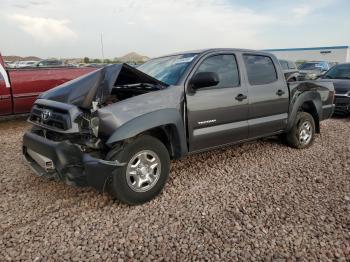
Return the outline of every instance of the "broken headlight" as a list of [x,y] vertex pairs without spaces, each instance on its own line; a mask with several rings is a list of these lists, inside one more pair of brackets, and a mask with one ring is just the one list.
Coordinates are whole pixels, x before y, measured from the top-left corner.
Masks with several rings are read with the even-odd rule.
[[98,137],[99,123],[99,119],[98,117],[94,117],[90,119],[90,127],[93,133],[96,137]]

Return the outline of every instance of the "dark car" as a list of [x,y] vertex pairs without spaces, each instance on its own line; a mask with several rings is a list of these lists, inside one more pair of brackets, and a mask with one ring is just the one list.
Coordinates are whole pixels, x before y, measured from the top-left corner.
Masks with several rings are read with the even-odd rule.
[[350,63],[343,63],[345,64],[340,64],[333,67],[327,72],[325,74],[322,78],[333,82],[335,90],[335,101],[336,107],[335,109],[337,113],[350,114]]
[[153,59],[136,68],[123,64],[108,66],[55,88],[40,96],[33,107],[28,121],[34,125],[31,131],[26,132],[23,139],[23,154],[37,174],[58,178],[71,185],[91,186],[101,191],[107,190],[111,195],[126,203],[135,204],[146,202],[160,193],[168,178],[171,159],[177,159],[194,153],[274,135],[279,135],[292,147],[302,149],[312,145],[315,133],[320,133],[320,121],[329,118],[333,113],[334,90],[332,82],[303,82],[287,83],[278,61],[273,54],[258,51],[238,49],[210,49],[175,54]]
[[299,81],[310,80],[314,80],[320,77],[333,66],[333,64],[329,62],[325,61],[313,61],[311,62],[306,62],[300,65],[298,69],[299,69],[299,75],[298,79]]
[[299,75],[299,71],[295,63],[296,62],[285,60],[280,59],[279,61],[281,65],[283,71],[287,82],[293,82],[298,80]]

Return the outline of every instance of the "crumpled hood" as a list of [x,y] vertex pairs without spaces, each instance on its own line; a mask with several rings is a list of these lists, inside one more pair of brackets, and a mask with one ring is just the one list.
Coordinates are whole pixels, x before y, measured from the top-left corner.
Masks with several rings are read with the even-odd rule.
[[134,68],[126,64],[119,64],[115,65],[110,65],[65,83],[50,90],[40,95],[39,98],[70,104],[86,109],[91,108],[92,102],[95,101],[102,103],[107,99],[112,89],[116,84],[121,85],[130,84],[145,83],[157,85],[161,88],[167,87],[168,85]]

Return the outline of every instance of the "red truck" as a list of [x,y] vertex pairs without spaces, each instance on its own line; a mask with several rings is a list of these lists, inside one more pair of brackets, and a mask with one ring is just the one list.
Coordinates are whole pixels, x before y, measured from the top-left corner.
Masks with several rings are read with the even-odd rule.
[[85,68],[63,67],[49,68],[34,68],[12,69],[7,67],[0,53],[0,116],[4,115],[19,114],[30,112],[32,106],[38,95],[61,84],[95,70],[96,68],[87,67]]

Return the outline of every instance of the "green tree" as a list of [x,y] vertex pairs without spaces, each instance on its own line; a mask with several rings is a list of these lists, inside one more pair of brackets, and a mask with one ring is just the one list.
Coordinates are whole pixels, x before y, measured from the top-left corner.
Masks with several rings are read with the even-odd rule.
[[84,57],[83,62],[86,63],[90,63],[90,61],[89,57]]
[[101,63],[101,60],[99,59],[93,59],[93,61],[91,62],[96,63]]

